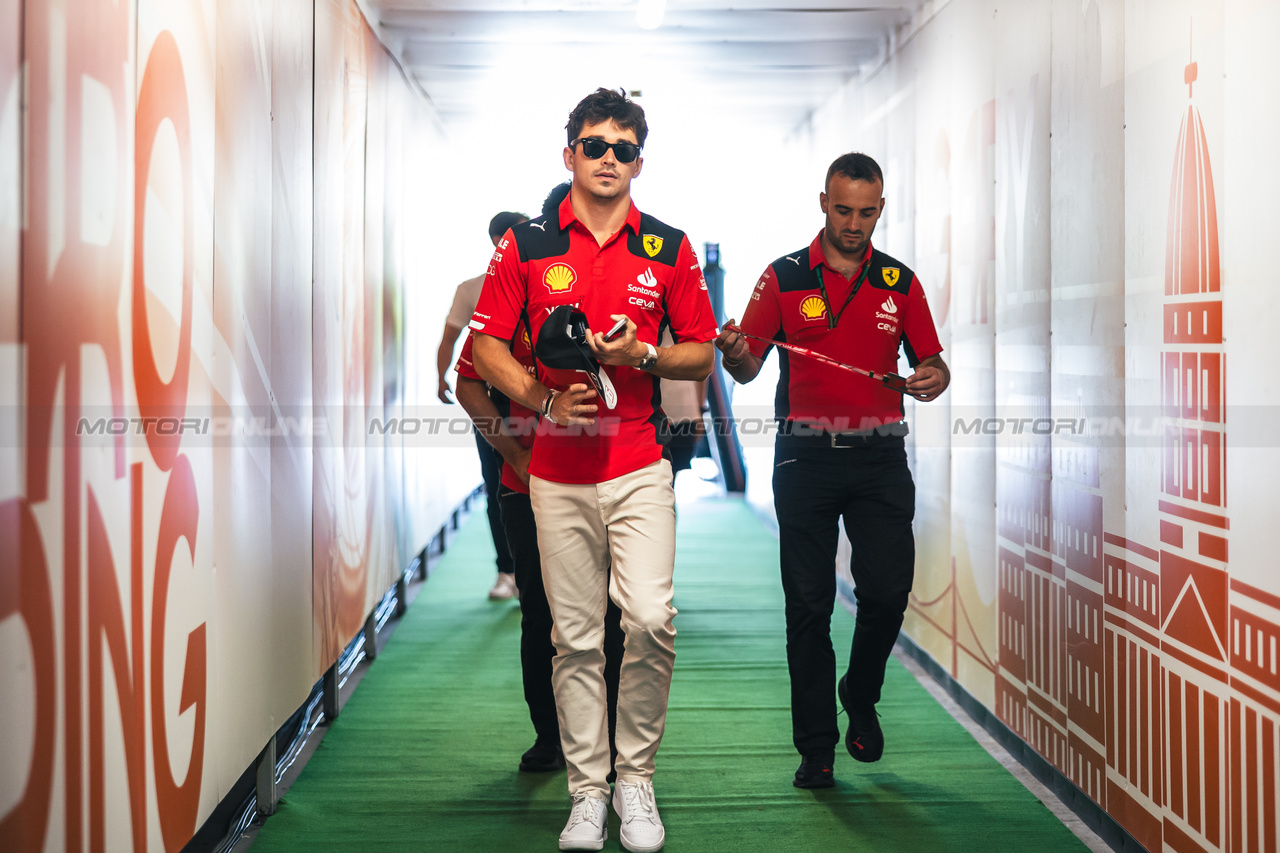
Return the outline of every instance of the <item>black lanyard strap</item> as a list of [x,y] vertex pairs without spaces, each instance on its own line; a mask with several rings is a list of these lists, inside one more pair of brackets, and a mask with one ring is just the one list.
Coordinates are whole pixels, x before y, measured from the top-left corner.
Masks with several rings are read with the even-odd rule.
[[821,296],[827,309],[828,324],[830,331],[835,329],[843,313],[857,293],[863,283],[868,278],[870,269],[869,258],[863,265],[862,272],[854,283],[839,312],[833,313],[824,280],[824,264],[820,264],[814,268]]

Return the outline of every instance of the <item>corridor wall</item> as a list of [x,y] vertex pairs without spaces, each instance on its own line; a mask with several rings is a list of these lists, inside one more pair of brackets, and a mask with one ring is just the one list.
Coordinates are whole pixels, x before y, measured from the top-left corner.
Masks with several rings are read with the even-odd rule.
[[376,39],[353,0],[171,0],[0,2],[0,838],[4,851],[180,850],[353,637],[377,602],[479,479],[473,455],[423,443],[406,448],[406,432],[385,425],[434,400],[434,376],[422,383],[412,368],[429,360],[451,293],[426,297],[422,241],[406,239],[422,219],[423,171],[405,149],[438,140],[426,106]]
[[1280,385],[1266,365],[1280,304],[1269,274],[1280,172],[1273,149],[1280,132],[1280,58],[1267,42],[1280,28],[1280,3],[1242,0],[1057,0],[1031,4],[956,0],[929,4],[880,69],[840,91],[790,144],[819,188],[829,161],[846,150],[866,150],[885,167],[887,202],[876,243],[918,272],[938,322],[954,382],[936,404],[907,404],[917,493],[918,572],[904,631],[970,694],[1150,850],[1275,851],[1280,793],[1280,581],[1273,552],[1280,479]]

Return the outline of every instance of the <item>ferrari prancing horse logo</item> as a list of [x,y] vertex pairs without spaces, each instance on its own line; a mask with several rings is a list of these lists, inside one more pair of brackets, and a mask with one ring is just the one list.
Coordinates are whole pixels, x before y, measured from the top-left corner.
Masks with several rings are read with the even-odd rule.
[[642,235],[642,244],[647,255],[651,258],[655,257],[661,250],[663,245],[663,238],[659,236],[650,234]]
[[900,270],[896,268],[882,268],[883,279],[887,286],[894,287],[899,280]]

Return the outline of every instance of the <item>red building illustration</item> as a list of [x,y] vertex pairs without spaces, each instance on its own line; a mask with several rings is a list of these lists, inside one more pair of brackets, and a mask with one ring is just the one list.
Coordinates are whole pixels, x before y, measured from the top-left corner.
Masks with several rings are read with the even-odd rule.
[[[1003,454],[1000,467],[998,576],[1000,640],[996,684],[997,711],[1003,722],[1034,746],[1039,753],[1097,803],[1105,802],[1105,746],[1108,742],[1105,720],[1108,689],[1103,638],[1103,574],[1102,505],[1098,449],[1055,436],[1049,461],[1034,444],[1017,454]],[[1052,479],[1040,473],[1052,465]]]
[[1065,578],[1065,608],[1064,621],[1066,672],[1067,760],[1066,772],[1069,778],[1095,802],[1104,802],[1107,733],[1105,715],[1109,696],[1103,629],[1104,596],[1103,521],[1099,454],[1096,447],[1071,447],[1055,448],[1053,503],[1053,558],[1056,572]]
[[1191,101],[1199,68],[1193,60],[1184,68],[1189,102],[1181,125],[1173,169],[1168,221],[1161,363],[1161,409],[1167,427],[1162,444],[1158,549],[1109,534],[1105,538],[1105,659],[1112,691],[1107,708],[1107,808],[1145,847],[1178,851],[1275,851],[1277,847],[1277,726],[1280,719],[1280,682],[1277,678],[1276,644],[1280,598],[1230,579],[1228,567],[1226,368],[1216,206],[1209,147],[1200,114]]
[[[1171,189],[1166,265],[1161,399],[1163,415],[1173,427],[1165,434],[1159,506],[1160,546],[1161,682],[1166,750],[1164,785],[1163,839],[1176,850],[1219,849],[1227,846],[1223,823],[1226,811],[1226,689],[1228,680],[1226,539],[1223,384],[1222,305],[1215,196],[1207,141],[1199,112],[1189,103],[1180,131]],[[1197,64],[1191,61],[1184,72],[1190,99],[1197,74]]]
[[996,703],[1001,719],[1063,773],[1068,773],[1066,693],[1069,670],[1063,632],[1067,615],[1065,573],[1052,556],[1049,464],[1047,438],[1042,446],[1036,441],[1017,449],[999,450],[997,500],[999,617],[1001,625],[996,682]]
[[[1189,98],[1176,145],[1170,190],[1163,304],[1159,494],[1151,497],[1158,516],[1158,542],[1138,542],[1105,530],[1100,448],[1070,435],[997,448],[997,651],[993,657],[997,716],[1150,850],[1274,853],[1280,848],[1280,597],[1231,578],[1228,567],[1226,360],[1217,213],[1209,144],[1193,95],[1199,68],[1193,60],[1183,70]],[[961,647],[963,610],[952,600],[951,629],[926,611],[948,599],[946,594],[930,602],[912,600],[912,608]]]

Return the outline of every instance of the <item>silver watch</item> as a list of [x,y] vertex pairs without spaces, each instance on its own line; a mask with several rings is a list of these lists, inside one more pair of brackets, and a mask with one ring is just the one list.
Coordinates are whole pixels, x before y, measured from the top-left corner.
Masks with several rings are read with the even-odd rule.
[[646,371],[652,370],[656,366],[658,358],[657,351],[653,345],[648,343],[643,343],[647,350],[647,354],[643,357],[638,365],[638,369]]

